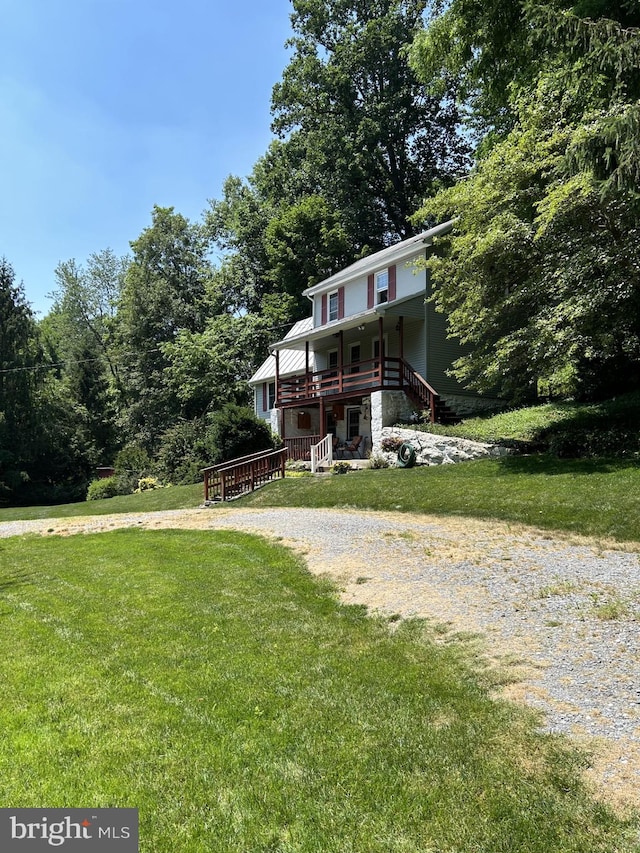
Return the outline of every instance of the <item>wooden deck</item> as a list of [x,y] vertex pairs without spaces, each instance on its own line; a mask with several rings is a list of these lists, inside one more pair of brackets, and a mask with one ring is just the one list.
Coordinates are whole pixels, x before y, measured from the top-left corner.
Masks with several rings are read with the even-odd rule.
[[407,362],[399,358],[387,357],[367,360],[354,364],[318,371],[304,373],[297,376],[279,379],[276,388],[276,405],[283,408],[315,404],[322,398],[325,402],[380,390],[402,390],[419,406],[430,410],[432,422],[436,420],[439,402],[438,394]]

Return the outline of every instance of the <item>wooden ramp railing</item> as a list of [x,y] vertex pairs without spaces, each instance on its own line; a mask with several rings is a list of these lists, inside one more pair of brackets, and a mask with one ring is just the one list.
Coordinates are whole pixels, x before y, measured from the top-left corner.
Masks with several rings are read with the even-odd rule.
[[214,466],[203,469],[204,481],[204,496],[205,502],[230,500],[243,494],[251,492],[256,488],[268,482],[285,476],[285,464],[287,456],[286,448],[274,451],[264,451],[224,462]]

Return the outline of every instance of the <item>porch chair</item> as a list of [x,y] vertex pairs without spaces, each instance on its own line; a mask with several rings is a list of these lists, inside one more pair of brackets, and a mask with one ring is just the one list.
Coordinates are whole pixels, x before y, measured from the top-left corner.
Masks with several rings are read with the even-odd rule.
[[340,440],[337,435],[333,435],[332,440],[332,448],[333,458],[337,458],[340,449]]
[[350,444],[344,444],[343,450],[352,454],[353,459],[354,454],[358,453],[360,444],[361,444],[363,437],[360,435],[355,435],[352,440]]

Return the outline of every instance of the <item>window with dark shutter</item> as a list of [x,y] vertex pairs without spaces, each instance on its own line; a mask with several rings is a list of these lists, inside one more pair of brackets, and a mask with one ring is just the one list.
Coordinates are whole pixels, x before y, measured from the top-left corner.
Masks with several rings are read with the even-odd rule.
[[375,278],[373,273],[368,275],[367,284],[367,309],[373,308],[375,303]]
[[396,299],[396,266],[394,265],[389,267],[388,272],[388,300],[392,301]]

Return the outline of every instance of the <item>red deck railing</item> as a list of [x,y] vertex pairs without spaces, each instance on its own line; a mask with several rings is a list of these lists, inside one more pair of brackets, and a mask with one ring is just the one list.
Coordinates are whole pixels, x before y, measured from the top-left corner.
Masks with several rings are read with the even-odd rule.
[[224,501],[252,491],[256,488],[272,480],[285,476],[285,464],[287,456],[287,447],[274,451],[264,451],[235,459],[203,469],[204,479],[204,494],[205,502],[214,501]]
[[284,444],[288,452],[287,459],[297,461],[310,461],[311,457],[311,447],[321,442],[321,435],[308,435],[289,438],[284,438]]
[[277,402],[279,406],[302,405],[306,402],[316,402],[321,397],[345,395],[362,392],[367,393],[377,390],[404,390],[419,406],[430,409],[432,421],[435,417],[438,398],[437,392],[402,358],[386,357],[361,361],[356,364],[345,365],[341,369],[336,367],[320,371],[310,372],[279,380],[277,391]]

